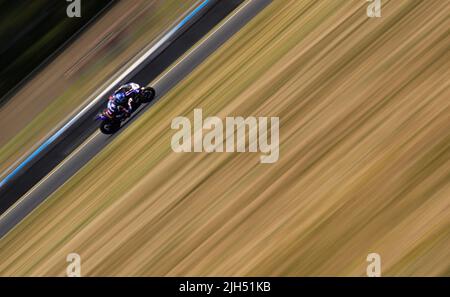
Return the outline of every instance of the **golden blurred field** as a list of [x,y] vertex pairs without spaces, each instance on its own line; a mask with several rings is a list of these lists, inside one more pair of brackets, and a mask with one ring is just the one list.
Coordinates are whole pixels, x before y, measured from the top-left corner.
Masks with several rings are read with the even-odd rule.
[[[383,0],[382,19],[369,19],[366,15],[366,1],[303,0],[274,2],[174,89],[118,137],[101,153],[11,232],[0,241],[0,275],[65,275],[67,253],[76,252],[82,257],[82,275],[188,275],[279,276],[366,275],[367,254],[374,252],[381,254],[382,275],[450,275],[450,151],[449,48],[448,1]],[[280,116],[280,158],[276,164],[260,164],[259,153],[174,153],[171,149],[171,120],[178,115],[192,118],[193,108],[202,108],[205,116]]]

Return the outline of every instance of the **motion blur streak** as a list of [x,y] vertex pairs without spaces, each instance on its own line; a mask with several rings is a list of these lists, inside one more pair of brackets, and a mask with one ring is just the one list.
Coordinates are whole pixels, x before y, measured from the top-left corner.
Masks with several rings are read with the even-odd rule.
[[[65,275],[65,256],[73,251],[81,255],[84,275],[365,275],[367,254],[374,252],[381,255],[382,275],[450,275],[450,134],[448,1],[383,0],[382,18],[370,20],[366,14],[367,1],[303,0],[275,1],[152,108],[132,124],[95,158],[5,237],[0,241],[0,275]],[[259,164],[259,154],[175,154],[170,148],[170,122],[176,116],[190,116],[196,107],[203,109],[204,116],[217,115],[221,117],[258,115],[280,117],[280,160],[274,164]]]

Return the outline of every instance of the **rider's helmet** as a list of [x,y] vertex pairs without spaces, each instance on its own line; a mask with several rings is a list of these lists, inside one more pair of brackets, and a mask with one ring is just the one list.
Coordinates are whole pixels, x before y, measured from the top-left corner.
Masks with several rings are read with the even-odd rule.
[[114,95],[115,102],[119,104],[120,104],[124,103],[126,99],[126,95],[122,92],[116,92]]

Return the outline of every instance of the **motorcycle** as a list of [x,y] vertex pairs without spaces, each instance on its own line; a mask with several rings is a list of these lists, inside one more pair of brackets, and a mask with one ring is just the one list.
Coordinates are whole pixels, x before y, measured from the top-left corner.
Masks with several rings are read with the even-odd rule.
[[108,106],[101,113],[97,115],[96,120],[100,120],[102,121],[99,128],[103,134],[113,134],[119,130],[122,122],[126,120],[132,113],[138,109],[141,104],[147,103],[151,102],[154,98],[156,93],[152,87],[145,87],[147,88],[142,88],[142,92],[137,96],[133,100],[133,104],[131,109],[131,113],[119,115],[114,113],[110,107],[110,102],[108,102]]

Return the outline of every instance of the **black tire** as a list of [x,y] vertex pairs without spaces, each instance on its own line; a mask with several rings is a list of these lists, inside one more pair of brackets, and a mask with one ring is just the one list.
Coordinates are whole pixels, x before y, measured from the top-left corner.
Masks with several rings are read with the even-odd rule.
[[143,89],[142,95],[140,101],[142,103],[147,103],[151,102],[154,98],[156,94],[156,92],[154,88],[150,87],[147,87]]
[[100,125],[100,131],[104,134],[113,134],[119,130],[120,128],[120,122],[116,121],[103,121]]

